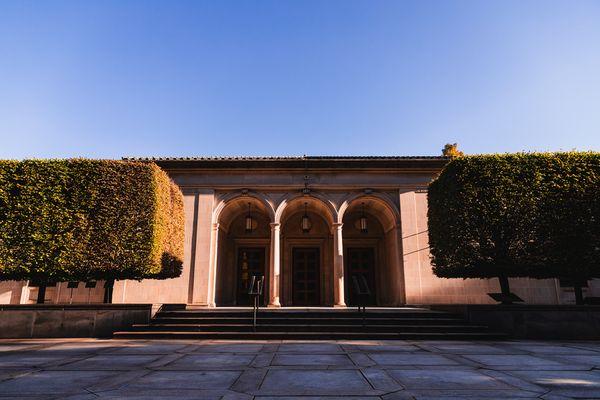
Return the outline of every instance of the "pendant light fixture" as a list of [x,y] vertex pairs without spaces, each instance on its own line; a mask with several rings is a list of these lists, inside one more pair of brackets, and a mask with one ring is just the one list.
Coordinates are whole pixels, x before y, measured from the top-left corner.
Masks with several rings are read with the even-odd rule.
[[301,224],[301,228],[303,232],[303,233],[307,233],[311,230],[312,224],[309,217],[307,213],[307,202],[305,202],[304,205],[304,214],[302,217]]
[[245,232],[249,234],[250,233],[252,233],[254,226],[254,222],[251,215],[251,204],[252,203],[248,202],[248,213],[245,219]]
[[362,204],[362,211],[361,216],[359,221],[360,231],[360,232],[364,234],[368,233],[368,229],[367,220],[364,209],[364,207],[365,209],[364,202]]

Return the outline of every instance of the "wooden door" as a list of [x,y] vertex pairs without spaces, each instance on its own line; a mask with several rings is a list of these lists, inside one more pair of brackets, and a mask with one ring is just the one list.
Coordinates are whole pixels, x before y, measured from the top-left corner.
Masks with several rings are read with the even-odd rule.
[[294,248],[292,251],[292,300],[294,306],[316,306],[320,304],[320,253],[319,248]]
[[[238,265],[237,294],[236,301],[237,305],[251,305],[253,300],[251,298],[248,294],[249,286],[250,285],[252,276],[260,276],[265,277],[265,248],[256,248],[244,247],[238,249]],[[263,286],[263,295],[265,289]]]
[[364,305],[370,305],[372,306],[377,304],[376,298],[375,275],[375,249],[371,247],[365,248],[348,248],[345,256],[346,262],[345,281],[345,285],[347,289],[348,297],[348,305],[358,306],[358,299],[352,277],[355,276],[360,279],[366,281],[371,295],[363,297]]

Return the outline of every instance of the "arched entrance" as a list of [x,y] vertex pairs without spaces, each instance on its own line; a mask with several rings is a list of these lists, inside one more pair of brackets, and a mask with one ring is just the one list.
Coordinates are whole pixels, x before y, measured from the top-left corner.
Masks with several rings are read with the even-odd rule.
[[332,250],[332,237],[331,230],[334,219],[331,208],[326,202],[311,196],[302,196],[285,203],[285,208],[281,213],[281,227],[282,277],[281,288],[282,306],[317,306],[333,304]]
[[348,306],[356,306],[359,300],[357,292],[360,286],[367,286],[371,294],[362,296],[362,301],[365,305],[376,306],[395,306],[404,304],[404,281],[401,258],[398,214],[393,205],[381,198],[373,196],[362,196],[349,201],[342,211],[343,230],[345,298]]
[[267,303],[269,287],[268,289],[269,270],[271,219],[268,207],[263,201],[251,196],[241,196],[227,202],[217,216],[219,233],[218,238],[218,249],[216,271],[216,285],[215,302],[217,306],[242,306],[251,305],[252,300],[248,293],[249,286],[253,276],[264,276],[264,295],[262,301],[263,306]]

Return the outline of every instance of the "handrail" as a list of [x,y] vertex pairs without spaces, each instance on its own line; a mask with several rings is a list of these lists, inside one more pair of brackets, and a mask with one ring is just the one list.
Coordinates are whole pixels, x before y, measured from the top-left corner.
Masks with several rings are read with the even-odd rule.
[[[367,281],[364,275],[356,275],[352,275],[352,279],[355,292],[357,296],[358,310],[362,315],[363,326],[366,326],[366,306],[363,300],[367,297],[371,295],[371,292]],[[360,311],[362,306],[362,312]]]
[[256,333],[257,323],[257,314],[260,303],[260,298],[263,292],[263,288],[264,276],[260,275],[261,276],[252,275],[249,287],[248,294],[254,298],[253,307],[253,329]]

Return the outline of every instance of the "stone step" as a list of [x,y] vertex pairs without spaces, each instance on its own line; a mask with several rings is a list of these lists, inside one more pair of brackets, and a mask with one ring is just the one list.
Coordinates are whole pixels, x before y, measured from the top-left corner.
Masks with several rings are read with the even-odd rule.
[[[357,312],[357,306],[337,307],[326,306],[318,307],[308,307],[294,306],[290,307],[286,306],[273,308],[264,306],[262,303],[260,309],[261,311],[277,313],[296,313],[300,312],[319,313],[332,313]],[[244,306],[234,307],[228,306],[210,307],[194,305],[179,305],[165,304],[161,308],[166,311],[182,311],[209,312],[248,312],[253,310],[253,306]],[[367,312],[386,313],[419,312],[417,311],[428,312],[444,312],[433,310],[429,307],[417,306],[395,307],[378,307],[366,306]]]
[[[363,319],[358,317],[352,318],[341,317],[333,318],[314,318],[310,317],[282,318],[258,317],[259,324],[303,324],[307,325],[316,324],[326,324],[335,325],[344,324],[351,325],[362,324]],[[221,323],[244,324],[252,324],[252,316],[248,316],[244,317],[206,317],[202,318],[194,317],[157,317],[153,318],[153,322],[161,324],[217,324]],[[367,324],[388,325],[402,325],[419,324],[423,325],[430,324],[457,324],[464,323],[464,319],[454,318],[378,318],[370,317],[365,319]]]
[[422,332],[410,333],[360,332],[245,332],[193,332],[171,331],[124,331],[115,333],[113,338],[126,339],[168,339],[172,340],[183,339],[192,339],[196,340],[207,339],[265,340],[339,340],[344,339],[353,340],[368,339],[375,340],[379,339],[418,340],[498,340],[507,338],[504,334],[496,332]]
[[[291,318],[314,318],[312,319],[322,318],[326,319],[333,318],[362,318],[364,314],[356,312],[347,312],[347,311],[335,313],[331,312],[318,312],[314,313],[310,312],[271,312],[262,310],[257,313],[258,318],[288,319]],[[252,311],[238,312],[223,312],[175,311],[161,311],[154,315],[158,318],[174,317],[189,318],[214,318],[218,317],[241,318],[247,317],[253,315]],[[366,318],[398,319],[405,318],[446,318],[451,317],[460,319],[459,315],[436,311],[437,312],[422,312],[389,313],[366,312]]]
[[[299,325],[289,324],[283,325],[262,323],[257,326],[256,330],[262,332],[333,332],[375,332],[390,333],[413,332],[475,332],[488,330],[486,326],[462,324],[450,325],[354,325]],[[249,324],[165,324],[150,323],[152,324],[139,324],[132,327],[132,331],[184,331],[207,332],[242,332],[253,331],[253,326]]]
[[258,327],[255,331],[252,325],[253,315],[251,308],[212,309],[186,308],[180,304],[162,307],[149,324],[133,326],[130,332],[117,332],[114,337],[131,338],[159,338],[170,339],[177,338],[210,339],[214,338],[231,339],[417,339],[460,339],[501,338],[505,335],[489,331],[487,327],[468,324],[460,315],[420,308],[368,309],[365,315],[354,309],[317,308],[313,309],[260,309],[257,316]]

